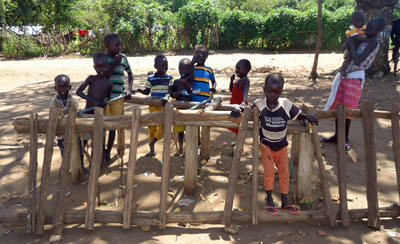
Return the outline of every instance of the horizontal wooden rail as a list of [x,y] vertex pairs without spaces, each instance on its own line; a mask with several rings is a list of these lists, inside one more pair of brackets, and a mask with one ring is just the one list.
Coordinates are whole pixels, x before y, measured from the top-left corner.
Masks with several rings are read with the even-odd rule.
[[[217,211],[213,212],[167,212],[167,223],[206,223],[213,224],[222,222],[223,211]],[[265,211],[259,211],[258,222],[310,221],[327,221],[328,219],[324,211],[303,211],[299,214],[295,215],[282,211],[280,215],[273,215],[269,214]],[[159,212],[143,212],[132,212],[131,221],[131,225],[146,225],[159,226]],[[4,228],[12,228],[22,226],[26,226],[27,216],[27,212],[16,213],[10,210],[11,214],[5,214],[1,216],[0,221]],[[123,217],[123,211],[96,210],[95,217],[95,223],[109,224],[116,223],[122,223]],[[64,224],[83,224],[85,221],[85,211],[79,210],[74,210],[65,212]],[[400,206],[394,203],[392,206],[379,209],[381,218],[398,218],[400,215]],[[238,223],[251,223],[251,212],[232,211],[232,221]],[[359,220],[367,217],[368,209],[354,209],[349,211],[349,218],[352,220]],[[52,224],[52,220],[54,213],[48,211],[45,216],[45,224]],[[339,215],[336,216],[339,220]]]

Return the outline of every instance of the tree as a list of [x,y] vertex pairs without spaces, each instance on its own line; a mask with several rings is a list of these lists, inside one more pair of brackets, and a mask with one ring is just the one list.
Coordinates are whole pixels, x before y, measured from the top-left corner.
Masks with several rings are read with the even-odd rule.
[[394,9],[396,4],[397,4],[398,0],[356,0],[357,4],[356,10],[363,11],[369,20],[375,17],[381,17],[385,18],[386,22],[385,28],[380,37],[380,49],[371,67],[367,72],[367,74],[372,75],[380,73],[386,74],[390,72],[390,68],[388,58],[389,40],[392,23],[392,18]]
[[315,53],[313,67],[311,72],[311,76],[312,78],[316,78],[318,76],[317,71],[318,64],[319,54],[321,50],[323,42],[323,33],[322,14],[322,0],[318,0],[318,14],[317,18],[318,30],[318,39],[317,41]]

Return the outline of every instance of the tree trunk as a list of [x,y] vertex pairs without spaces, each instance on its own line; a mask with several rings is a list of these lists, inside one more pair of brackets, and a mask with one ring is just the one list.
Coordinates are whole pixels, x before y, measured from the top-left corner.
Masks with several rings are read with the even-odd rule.
[[313,67],[312,66],[311,76],[312,78],[316,78],[318,75],[317,71],[319,55],[322,47],[323,41],[323,34],[322,15],[322,0],[318,0],[318,14],[317,18],[318,30],[318,39],[317,41],[315,53]]
[[356,0],[357,4],[356,10],[364,12],[368,20],[368,21],[375,17],[382,17],[386,20],[386,25],[380,36],[380,49],[371,67],[367,71],[367,75],[374,75],[381,76],[390,72],[390,68],[388,59],[389,39],[392,26],[392,19],[394,8],[398,1],[399,0]]

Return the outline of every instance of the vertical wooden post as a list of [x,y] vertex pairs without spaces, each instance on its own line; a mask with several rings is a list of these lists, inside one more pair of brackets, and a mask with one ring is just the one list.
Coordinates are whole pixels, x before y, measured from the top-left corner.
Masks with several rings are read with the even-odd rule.
[[234,149],[234,155],[232,161],[227,190],[225,203],[223,217],[223,222],[226,227],[230,227],[231,223],[231,219],[233,203],[234,199],[234,191],[238,174],[239,173],[241,156],[243,152],[243,148],[245,141],[247,129],[250,113],[250,107],[245,107],[242,118],[239,128],[236,145]]
[[42,235],[44,231],[45,217],[45,213],[47,202],[47,197],[49,180],[50,174],[53,151],[54,140],[60,112],[60,109],[56,108],[50,108],[48,126],[46,133],[46,142],[44,152],[44,158],[42,168],[42,172],[40,190],[40,198],[38,204],[37,223],[37,227],[36,232],[38,235]]
[[63,233],[64,217],[66,201],[67,188],[69,184],[70,176],[69,169],[70,163],[72,156],[73,140],[76,140],[75,133],[75,121],[77,114],[77,108],[70,106],[67,120],[66,125],[64,140],[64,152],[60,168],[59,175],[58,195],[57,200],[58,198],[57,206],[53,221],[54,227],[55,225],[54,238],[60,240]]
[[102,158],[103,148],[104,133],[103,116],[103,109],[96,106],[94,114],[95,115],[93,131],[93,156],[90,173],[88,187],[88,192],[86,213],[85,222],[85,228],[90,230],[94,230],[95,209],[96,203],[96,185],[98,184],[98,180]]
[[38,117],[37,113],[30,113],[30,154],[29,169],[28,188],[28,208],[27,233],[34,233],[36,228],[36,199],[37,177],[37,173],[38,161],[37,157],[38,153]]
[[345,108],[343,104],[339,104],[337,108],[337,143],[338,177],[339,195],[340,199],[340,211],[342,223],[345,227],[350,225],[350,221],[348,213],[347,196],[346,170],[345,149],[345,125],[346,113]]
[[[331,225],[331,226],[335,226],[337,225],[336,218],[336,212],[333,207],[332,203],[330,190],[329,188],[327,176],[324,164],[318,135],[319,131],[317,126],[313,126],[312,129],[312,142],[314,146],[314,152],[315,152],[318,163],[319,169],[319,174],[321,183],[321,187],[323,192],[324,197],[324,201],[326,210],[326,214]],[[315,114],[315,109],[311,107],[309,113],[311,114]]]
[[300,145],[300,134],[298,133],[294,134],[292,134],[293,138],[292,140],[294,148],[294,153],[292,154],[293,160],[293,164],[294,164],[298,165],[299,161]]
[[297,177],[297,192],[296,196],[299,201],[310,201],[312,197],[311,190],[312,186],[311,182],[312,170],[313,154],[314,154],[313,150],[313,146],[311,141],[311,137],[310,133],[302,132],[300,133],[299,148],[299,157]]
[[134,106],[132,111],[131,134],[130,144],[129,159],[128,163],[127,172],[126,188],[127,192],[125,198],[124,206],[123,225],[123,229],[129,229],[131,221],[131,213],[133,194],[133,185],[136,166],[138,139],[140,124],[141,108]]
[[252,163],[252,216],[252,224],[257,224],[258,222],[258,197],[257,199],[258,191],[258,178],[259,156],[259,111],[257,107],[253,107],[253,145],[252,158],[253,156]]
[[364,137],[365,146],[366,168],[367,172],[366,173],[367,199],[368,207],[368,226],[376,229],[380,229],[380,222],[379,207],[377,189],[377,179],[376,156],[375,140],[374,125],[374,105],[370,102],[362,102],[362,117]]
[[184,180],[184,185],[185,191],[189,194],[193,194],[197,187],[197,181],[198,159],[198,126],[187,125],[186,127],[185,136],[186,140],[185,145],[185,157]]
[[159,219],[160,221],[160,228],[164,229],[167,221],[166,216],[167,218],[167,206],[168,188],[170,168],[169,166],[170,158],[170,148],[172,136],[173,111],[173,106],[171,102],[168,102],[165,106],[164,129],[164,137],[163,150],[162,161],[161,184],[160,207]]
[[398,104],[394,104],[391,111],[392,131],[393,144],[394,158],[397,176],[397,182],[399,197],[399,203],[400,201],[400,136],[399,115],[399,106]]
[[200,138],[201,142],[201,159],[204,160],[209,160],[210,156],[210,127],[201,127],[201,134]]

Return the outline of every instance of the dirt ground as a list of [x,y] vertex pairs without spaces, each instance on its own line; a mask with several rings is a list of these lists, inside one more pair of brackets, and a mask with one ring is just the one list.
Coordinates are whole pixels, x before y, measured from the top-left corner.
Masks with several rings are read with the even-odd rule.
[[[51,59],[38,59],[19,61],[0,61],[0,215],[25,208],[26,204],[29,152],[28,154],[29,139],[27,135],[17,135],[12,124],[14,118],[28,116],[30,112],[38,112],[40,117],[47,116],[49,100],[55,94],[53,80],[56,75],[64,73],[70,76],[72,83],[72,95],[89,74],[94,74],[91,58],[75,57]],[[365,221],[352,222],[350,227],[330,227],[325,223],[280,223],[252,225],[241,225],[239,234],[228,234],[221,225],[168,225],[164,231],[153,227],[147,232],[136,226],[128,231],[123,230],[121,225],[97,226],[94,231],[86,231],[83,225],[66,225],[64,243],[251,243],[400,243],[400,218],[382,220],[382,228],[379,232],[367,228]],[[229,103],[229,79],[238,60],[246,57],[252,64],[252,70],[249,75],[251,82],[249,102],[263,96],[262,87],[266,75],[271,72],[282,72],[286,80],[284,95],[300,106],[304,104],[322,109],[328,97],[333,77],[330,73],[342,64],[342,54],[328,53],[320,55],[319,73],[323,76],[316,80],[310,80],[308,76],[313,60],[313,54],[270,54],[238,52],[210,54],[206,64],[214,68],[216,75],[218,95],[224,97],[224,102]],[[171,160],[171,195],[178,196],[173,202],[169,196],[168,211],[219,211],[223,210],[232,150],[230,145],[236,138],[229,130],[212,128],[211,132],[212,148],[210,161],[200,164],[200,188],[193,196],[182,194],[184,158],[173,156]],[[138,162],[135,179],[134,210],[158,212],[161,172],[162,142],[156,144],[156,158],[148,158],[144,156],[148,151],[147,128],[141,128],[139,137]],[[399,202],[396,183],[396,175],[393,157],[390,121],[378,120],[376,126],[379,206],[384,207]],[[347,155],[348,205],[350,209],[367,208],[365,184],[366,180],[364,145],[361,120],[353,120],[350,136],[351,150]],[[367,80],[362,99],[373,101],[379,110],[390,110],[391,104],[400,102],[400,78],[390,75],[380,79]],[[108,169],[102,169],[100,178],[101,200],[100,209],[123,210],[123,201],[119,187],[119,165],[116,160]],[[249,211],[251,184],[247,182],[251,168],[251,151],[252,133],[248,133],[240,171],[243,180],[237,184],[234,205],[237,211]],[[48,243],[53,227],[47,225],[44,237],[26,234],[24,228],[6,229],[0,226],[0,243]],[[134,73],[134,88],[143,87],[148,73],[153,70],[154,55],[138,57],[128,57]],[[336,148],[334,144],[322,144],[333,199],[338,195],[337,179]],[[87,175],[80,184],[69,186],[68,209],[84,209],[87,192]],[[54,147],[48,209],[54,209],[58,170],[61,160],[59,149]],[[317,166],[314,161],[314,174],[312,180],[314,200],[307,205],[313,209],[320,209],[323,204],[318,200],[321,195]],[[320,136],[330,136],[334,127],[334,120],[321,120],[320,125]],[[169,63],[169,74],[178,77],[177,65],[181,58],[190,56],[167,56]],[[259,209],[263,208],[265,194],[262,187],[262,168],[260,164],[260,174]],[[43,150],[45,138],[42,134],[39,138],[39,173],[43,160]],[[186,207],[177,205],[178,199],[192,198],[195,202]],[[292,195],[296,190],[296,176],[291,181],[291,202],[296,204]],[[128,160],[129,149],[125,150],[124,163]],[[276,193],[274,200],[280,205],[280,197]],[[129,115],[131,106],[127,104],[125,108]],[[84,101],[80,99],[80,106],[84,108]],[[149,110],[143,105],[144,114]],[[279,193],[278,181],[275,190]],[[327,234],[321,236],[321,230]]]

